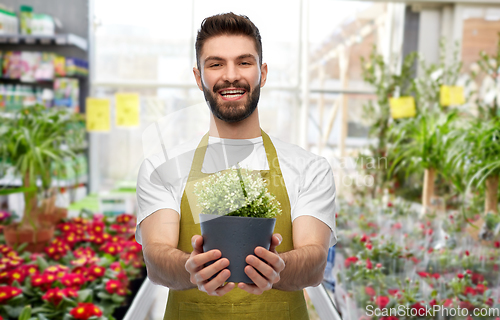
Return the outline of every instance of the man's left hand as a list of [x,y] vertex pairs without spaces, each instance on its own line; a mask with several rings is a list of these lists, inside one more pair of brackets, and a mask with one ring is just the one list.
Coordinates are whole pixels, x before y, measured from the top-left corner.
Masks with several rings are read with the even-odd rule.
[[249,255],[246,257],[246,261],[249,265],[244,268],[245,272],[254,284],[239,283],[237,287],[249,293],[259,295],[272,288],[274,284],[280,281],[280,273],[285,268],[285,264],[282,258],[278,254],[275,249],[282,242],[282,236],[277,233],[272,236],[271,244],[269,251],[262,247],[254,248],[255,255]]

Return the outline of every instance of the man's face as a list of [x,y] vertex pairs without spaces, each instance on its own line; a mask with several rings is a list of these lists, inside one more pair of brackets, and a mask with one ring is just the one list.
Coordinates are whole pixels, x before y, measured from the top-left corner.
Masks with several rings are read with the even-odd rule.
[[260,94],[260,87],[265,85],[268,65],[264,64],[259,68],[259,58],[253,41],[249,36],[229,35],[223,35],[208,39],[204,44],[200,56],[200,70],[194,67],[194,72],[199,88],[204,91],[205,98],[214,116],[226,122],[237,122],[243,120],[251,115],[257,107]]

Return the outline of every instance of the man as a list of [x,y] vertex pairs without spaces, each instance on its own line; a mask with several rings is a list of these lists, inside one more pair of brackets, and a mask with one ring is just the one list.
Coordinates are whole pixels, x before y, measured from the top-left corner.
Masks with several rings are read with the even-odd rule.
[[[327,161],[298,147],[268,136],[260,129],[257,105],[261,89],[267,81],[268,65],[262,62],[262,46],[259,31],[247,17],[229,13],[210,17],[204,20],[198,33],[196,43],[197,66],[193,70],[198,87],[202,90],[211,112],[209,133],[201,141],[197,140],[169,151],[169,155],[182,155],[179,183],[171,182],[167,172],[172,163],[154,156],[145,160],[139,172],[137,191],[139,207],[137,241],[141,243],[150,281],[170,288],[164,319],[308,319],[302,288],[321,284],[329,247],[335,243],[335,189],[332,172]],[[242,165],[257,170],[269,170],[271,176],[269,189],[279,200],[283,213],[278,217],[275,230],[269,250],[257,246],[253,255],[247,257],[245,271],[254,284],[225,283],[231,274],[226,268],[231,262],[221,256],[220,250],[203,251],[199,224],[194,223],[195,204],[191,204],[193,184],[197,177],[223,170],[235,164],[235,159]],[[215,260],[209,267],[203,267],[206,263]]]

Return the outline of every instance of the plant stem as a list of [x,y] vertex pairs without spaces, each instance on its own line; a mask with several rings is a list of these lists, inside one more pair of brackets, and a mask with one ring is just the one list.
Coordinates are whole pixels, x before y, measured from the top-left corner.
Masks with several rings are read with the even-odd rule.
[[422,204],[424,208],[429,208],[431,205],[431,200],[434,194],[435,176],[435,171],[437,171],[433,168],[427,168],[426,170],[425,168],[424,178],[424,182],[422,200]]
[[485,209],[485,214],[489,212],[493,213],[498,214],[498,192],[499,180],[499,176],[491,176],[486,179],[486,186]]

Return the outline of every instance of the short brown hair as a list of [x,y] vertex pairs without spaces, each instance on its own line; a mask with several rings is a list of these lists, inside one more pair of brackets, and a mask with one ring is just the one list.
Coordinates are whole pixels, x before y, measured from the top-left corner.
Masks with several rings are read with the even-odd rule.
[[262,45],[260,33],[258,29],[247,16],[234,14],[233,12],[215,15],[204,19],[201,24],[201,28],[198,31],[195,45],[197,66],[200,71],[200,56],[202,48],[206,40],[212,37],[223,35],[243,35],[251,37],[254,41],[259,58],[259,65],[262,65]]

